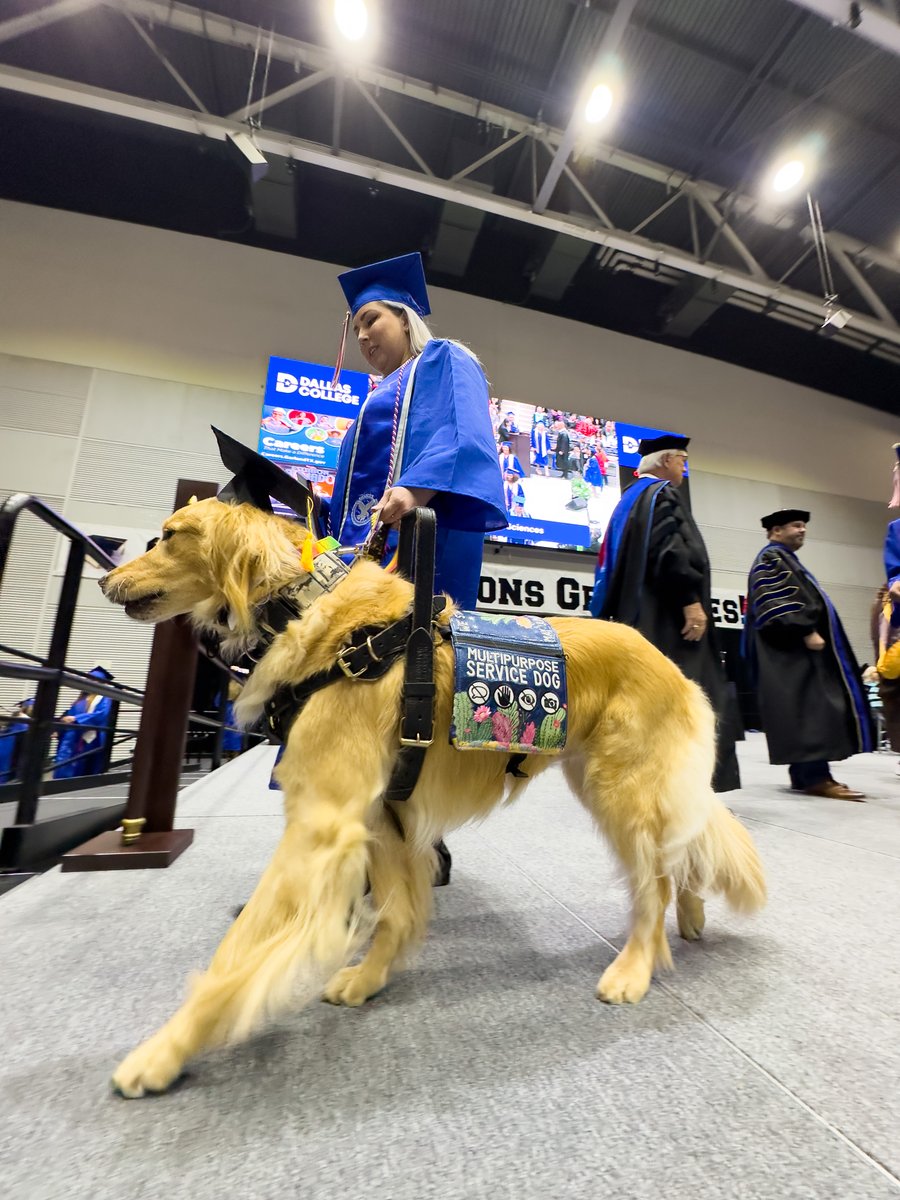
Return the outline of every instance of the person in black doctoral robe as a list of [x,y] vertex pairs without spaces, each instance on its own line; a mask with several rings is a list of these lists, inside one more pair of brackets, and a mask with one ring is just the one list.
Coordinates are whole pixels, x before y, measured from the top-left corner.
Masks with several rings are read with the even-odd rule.
[[756,677],[760,710],[772,764],[788,764],[792,787],[811,795],[848,800],[862,800],[864,794],[832,779],[828,760],[840,760],[874,748],[869,707],[859,667],[838,616],[827,594],[796,555],[805,540],[809,511],[788,508],[760,518],[769,540],[756,558],[750,571],[744,649]]
[[640,441],[638,479],[624,493],[612,515],[602,542],[591,606],[592,616],[629,623],[678,665],[685,675],[703,687],[717,715],[717,755],[713,786],[718,793],[741,787],[734,741],[743,734],[734,695],[726,680],[711,622],[710,567],[704,541],[690,513],[678,494],[686,469],[688,438],[665,435]]

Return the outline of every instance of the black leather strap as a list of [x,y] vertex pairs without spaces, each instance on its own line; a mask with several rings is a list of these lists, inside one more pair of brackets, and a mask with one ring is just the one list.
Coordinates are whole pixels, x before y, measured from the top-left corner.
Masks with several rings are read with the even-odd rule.
[[[286,685],[276,691],[267,703],[265,710],[270,729],[281,742],[285,740],[291,724],[309,699],[316,691],[347,678],[368,682],[382,678],[405,651],[411,634],[413,615],[409,614],[389,626],[366,626],[354,631],[349,643],[341,651],[335,664],[330,668],[310,676],[296,684]],[[446,598],[442,596],[432,598],[430,620],[436,618],[446,606]]]
[[[412,628],[406,648],[406,665],[400,737],[401,745],[430,746],[433,737],[434,669],[434,646],[431,627],[434,586],[436,522],[433,510],[420,507],[405,516],[401,524],[401,542],[404,548],[403,567],[410,570],[410,528],[414,535],[414,556],[412,562],[414,590]],[[398,554],[398,570],[402,559]]]
[[434,597],[436,522],[432,509],[419,508],[406,515],[401,523],[397,570],[415,583],[412,613],[387,627],[369,626],[356,630],[332,667],[293,685],[287,685],[276,692],[265,706],[270,729],[283,742],[291,724],[313,693],[345,678],[366,682],[382,678],[401,654],[406,653],[400,736],[401,746],[383,798],[402,835],[402,823],[389,805],[409,798],[417,784],[427,748],[433,742],[435,685],[433,623],[446,606],[446,597]]
[[406,649],[406,665],[400,735],[401,747],[383,798],[389,803],[406,801],[414,790],[424,763],[425,754],[433,739],[434,697],[434,649],[431,608],[433,602],[435,559],[436,523],[433,509],[419,508],[406,515],[401,523],[400,541],[398,551],[398,571],[412,578],[415,586],[412,619],[413,626]]

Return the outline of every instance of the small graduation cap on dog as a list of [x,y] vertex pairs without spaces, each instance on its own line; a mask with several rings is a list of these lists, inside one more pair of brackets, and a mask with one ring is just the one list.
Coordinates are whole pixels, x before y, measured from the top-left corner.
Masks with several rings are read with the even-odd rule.
[[223,464],[234,476],[218,494],[219,500],[235,503],[248,503],[266,512],[272,512],[271,496],[280,501],[295,513],[300,522],[309,527],[309,531],[316,539],[321,537],[318,499],[306,484],[293,478],[275,464],[212,425]]

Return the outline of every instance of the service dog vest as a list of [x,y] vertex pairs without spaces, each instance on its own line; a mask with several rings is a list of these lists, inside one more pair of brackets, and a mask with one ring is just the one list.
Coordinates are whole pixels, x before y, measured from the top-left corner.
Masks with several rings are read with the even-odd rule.
[[548,622],[538,617],[495,615],[466,611],[455,614],[450,621],[455,663],[454,705],[449,741],[458,749],[496,750],[512,754],[558,754],[565,746],[567,727],[567,697],[565,656],[557,633]]

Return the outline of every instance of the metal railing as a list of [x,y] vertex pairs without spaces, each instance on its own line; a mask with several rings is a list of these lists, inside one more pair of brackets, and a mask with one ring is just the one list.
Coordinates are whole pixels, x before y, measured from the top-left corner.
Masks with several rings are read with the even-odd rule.
[[[16,801],[15,828],[20,829],[37,823],[40,796],[87,790],[129,780],[132,754],[112,762],[113,751],[127,745],[131,751],[138,731],[118,729],[118,711],[121,704],[141,709],[145,693],[126,685],[106,681],[66,665],[66,661],[85,560],[111,570],[117,565],[113,559],[89,537],[36,496],[18,492],[0,505],[0,595],[16,525],[22,513],[29,513],[62,535],[70,544],[46,657],[1,644],[0,651],[22,661],[0,660],[0,677],[19,680],[25,685],[36,684],[33,707],[25,729],[13,735],[22,739],[14,780],[0,785],[0,803]],[[50,778],[55,768],[83,760],[99,751],[95,746],[61,760],[52,761],[51,744],[55,733],[75,727],[57,718],[60,690],[66,688],[111,698],[114,709],[106,724],[94,728],[106,734],[104,771],[100,774],[77,775],[62,779]],[[212,769],[221,765],[223,734],[232,727],[225,723],[228,679],[240,678],[204,646],[201,650],[223,674],[218,714],[191,712],[188,724],[206,731]],[[10,868],[9,827],[5,828],[0,846],[0,868]],[[246,734],[248,741],[264,740],[260,734]]]

